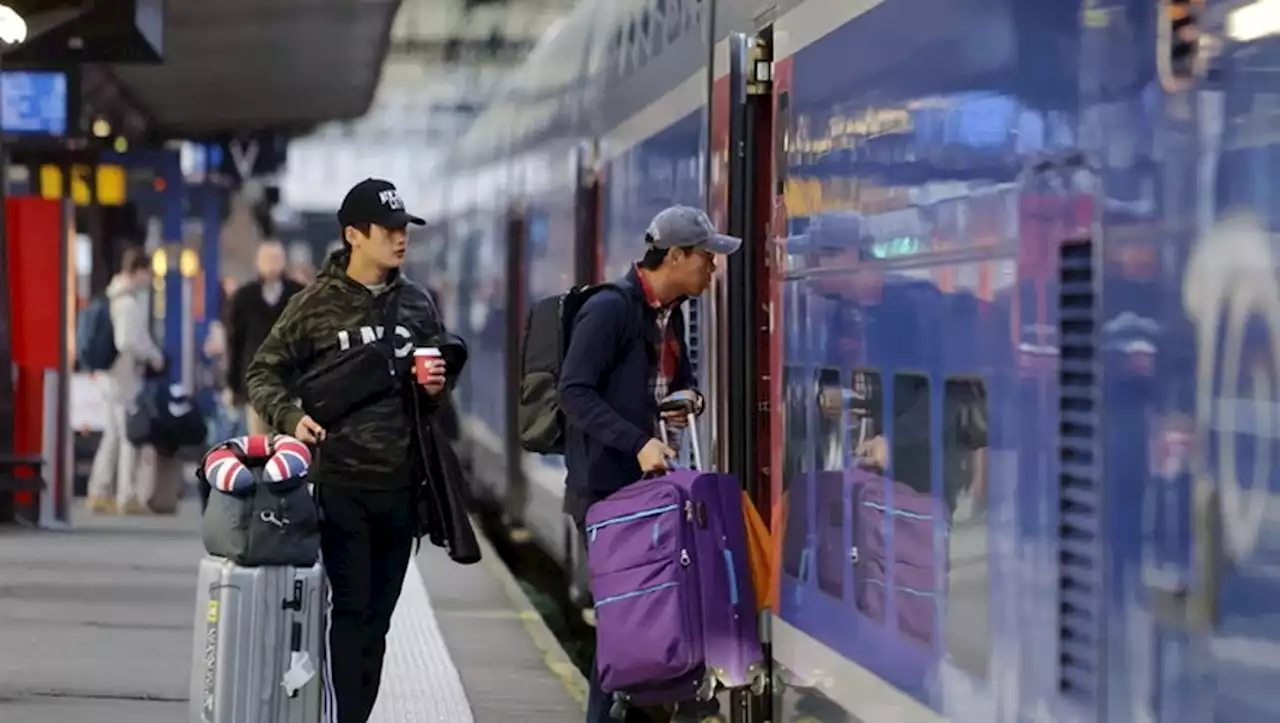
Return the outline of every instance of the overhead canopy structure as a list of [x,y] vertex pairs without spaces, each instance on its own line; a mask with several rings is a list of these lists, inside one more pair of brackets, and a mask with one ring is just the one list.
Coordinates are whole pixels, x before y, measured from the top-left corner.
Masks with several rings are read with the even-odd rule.
[[[402,0],[132,0],[138,14],[163,8],[162,62],[154,63],[143,57],[134,62],[106,64],[124,95],[149,118],[152,129],[166,136],[200,137],[218,133],[268,130],[303,131],[321,121],[355,118],[363,115],[371,103],[387,48],[390,28]],[[6,0],[22,13],[24,3],[37,13],[54,5],[75,12],[94,13],[121,4],[121,0]],[[39,29],[68,46],[57,26]],[[75,21],[60,15],[57,19],[64,28]],[[38,36],[27,40],[34,47],[40,40]]]

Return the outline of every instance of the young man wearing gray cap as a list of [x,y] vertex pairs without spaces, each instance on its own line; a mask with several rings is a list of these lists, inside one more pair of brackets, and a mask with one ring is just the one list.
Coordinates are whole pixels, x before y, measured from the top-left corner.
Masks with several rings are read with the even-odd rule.
[[[645,235],[646,248],[642,259],[617,284],[621,293],[596,293],[586,301],[573,322],[573,333],[561,367],[558,389],[559,405],[565,417],[565,451],[568,491],[566,508],[582,530],[587,507],[652,472],[666,471],[675,453],[657,434],[658,402],[673,392],[693,389],[695,381],[684,340],[684,320],[680,305],[686,298],[698,296],[709,287],[718,257],[736,252],[742,239],[719,234],[706,214],[695,208],[674,205],[655,215]],[[594,665],[586,723],[604,723],[610,720],[611,697],[598,686]],[[684,705],[675,720],[697,720],[700,712]],[[688,425],[686,417],[673,415],[666,421],[675,429]]]

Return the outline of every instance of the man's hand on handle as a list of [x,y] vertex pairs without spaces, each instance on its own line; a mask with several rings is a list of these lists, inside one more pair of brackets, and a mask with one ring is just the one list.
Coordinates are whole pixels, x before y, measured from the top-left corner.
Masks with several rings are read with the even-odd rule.
[[637,456],[642,472],[647,473],[661,473],[670,470],[670,461],[676,457],[676,452],[659,439],[653,438],[646,443]]
[[671,410],[660,413],[662,418],[666,424],[672,427],[682,429],[687,427],[689,423],[689,414],[687,410]]

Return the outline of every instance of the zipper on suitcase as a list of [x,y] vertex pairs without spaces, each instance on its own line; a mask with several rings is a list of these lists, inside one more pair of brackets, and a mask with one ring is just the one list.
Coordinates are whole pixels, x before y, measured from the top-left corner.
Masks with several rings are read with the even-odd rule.
[[625,515],[609,518],[587,526],[587,530],[591,542],[595,540],[599,529],[613,525],[627,523],[681,509],[678,504],[671,504],[660,507],[643,510]]

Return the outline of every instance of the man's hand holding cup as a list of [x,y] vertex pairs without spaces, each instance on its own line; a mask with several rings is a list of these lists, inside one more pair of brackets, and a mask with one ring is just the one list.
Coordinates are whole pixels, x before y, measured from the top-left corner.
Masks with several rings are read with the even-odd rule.
[[422,385],[428,394],[436,397],[444,390],[446,382],[446,364],[440,350],[435,347],[424,347],[416,349],[414,353],[415,371],[418,383]]

